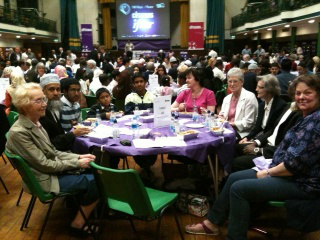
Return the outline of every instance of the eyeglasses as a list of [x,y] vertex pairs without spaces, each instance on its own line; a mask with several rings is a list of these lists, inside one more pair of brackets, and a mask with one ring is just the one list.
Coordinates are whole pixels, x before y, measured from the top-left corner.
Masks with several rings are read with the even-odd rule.
[[39,98],[41,99],[32,100],[32,102],[33,102],[40,105],[41,104],[46,104],[47,103],[47,99],[45,98]]

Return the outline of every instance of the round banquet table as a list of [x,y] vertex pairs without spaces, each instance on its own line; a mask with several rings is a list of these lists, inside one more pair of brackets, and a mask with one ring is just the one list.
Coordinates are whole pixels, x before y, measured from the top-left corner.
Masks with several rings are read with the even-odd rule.
[[[88,137],[77,137],[73,146],[73,152],[81,154],[90,152],[90,148],[93,146],[101,147],[101,150],[110,152],[108,154],[122,157],[127,156],[146,155],[171,154],[185,156],[201,163],[204,163],[207,158],[211,154],[216,153],[218,158],[224,169],[227,173],[231,173],[231,164],[234,154],[234,146],[236,141],[234,129],[226,122],[225,128],[229,129],[228,133],[224,132],[223,136],[215,136],[205,128],[198,128],[196,129],[199,133],[197,138],[185,141],[187,146],[179,147],[145,148],[135,148],[133,144],[130,146],[124,146],[120,144],[120,140],[132,140],[132,135],[120,135],[120,139],[114,139],[110,138],[104,143],[91,142]],[[160,132],[162,136],[174,136],[174,134],[170,131],[169,126],[163,127],[154,127],[153,121],[152,123],[141,123],[140,128],[151,128],[149,139],[154,132]],[[130,128],[129,126],[125,126],[125,123],[130,122],[130,120],[123,120],[119,119],[118,124],[119,128]],[[109,121],[102,121],[101,124],[110,125]],[[180,126],[186,130],[192,129],[184,126]]]

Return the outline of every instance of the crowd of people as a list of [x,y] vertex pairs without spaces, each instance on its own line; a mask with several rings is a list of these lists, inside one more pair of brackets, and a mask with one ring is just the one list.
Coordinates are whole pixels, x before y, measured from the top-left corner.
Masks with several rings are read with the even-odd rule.
[[[112,99],[123,100],[124,114],[132,114],[137,107],[141,110],[152,109],[154,99],[158,96],[170,95],[172,99],[171,111],[184,112],[215,113],[217,117],[227,121],[236,133],[237,142],[234,160],[232,162],[232,173],[228,177],[221,193],[208,214],[208,219],[198,224],[185,226],[188,233],[214,235],[219,234],[219,227],[229,218],[227,239],[245,239],[250,220],[250,209],[267,200],[316,199],[320,197],[320,145],[319,125],[320,103],[320,63],[318,55],[308,59],[299,51],[300,55],[295,53],[287,54],[283,51],[276,55],[267,53],[259,44],[254,54],[247,45],[240,54],[235,54],[229,62],[212,50],[205,56],[192,55],[188,60],[160,50],[158,56],[140,55],[137,59],[132,59],[133,46],[129,41],[124,56],[113,61],[104,46],[94,46],[94,50],[86,58],[77,56],[69,50],[65,54],[61,47],[58,54],[53,50],[49,60],[37,60],[29,49],[24,55],[17,46],[2,66],[2,76],[10,79],[3,105],[7,113],[16,108],[20,115],[18,120],[9,131],[7,150],[23,157],[33,170],[44,191],[57,193],[61,191],[80,190],[86,192],[81,205],[86,215],[90,214],[98,200],[97,192],[92,175],[87,172],[67,177],[63,172],[88,167],[90,162],[95,160],[94,154],[77,155],[70,152],[76,137],[87,134],[89,130],[85,128],[73,128],[83,120],[80,109],[86,106],[84,95],[96,95],[97,102],[87,114],[93,118],[99,112],[101,119],[110,120],[110,111],[117,111]],[[150,168],[156,160],[156,156],[135,156],[135,160],[145,173],[140,176],[150,179],[154,178]],[[84,231],[81,216],[77,215],[71,225],[74,231]],[[149,82],[150,76],[158,78],[158,87],[153,87]],[[111,157],[110,167],[116,168],[120,159]],[[263,168],[257,164],[257,158],[266,163]]]

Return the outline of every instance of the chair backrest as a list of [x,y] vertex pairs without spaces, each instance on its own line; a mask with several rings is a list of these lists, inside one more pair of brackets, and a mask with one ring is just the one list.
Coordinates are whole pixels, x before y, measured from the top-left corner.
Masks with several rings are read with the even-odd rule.
[[52,199],[53,195],[50,193],[44,193],[44,192],[40,186],[34,174],[26,162],[23,158],[17,155],[12,154],[5,150],[5,155],[13,162],[17,169],[23,181],[26,185],[32,195],[38,197],[41,202],[45,202]]
[[87,117],[87,113],[89,112],[90,108],[82,108],[81,111],[82,120],[85,120]]
[[125,99],[119,99],[113,98],[112,101],[114,105],[115,105],[119,112],[120,111],[124,111],[125,109]]
[[85,96],[88,108],[89,108],[93,105],[97,103],[96,96],[92,95],[83,95]]
[[100,196],[104,201],[108,201],[110,199],[126,203],[131,209],[134,216],[141,217],[145,217],[147,216],[154,217],[155,213],[152,207],[149,197],[143,184],[141,180],[136,171],[132,169],[122,170],[116,170],[108,168],[102,167],[92,162],[90,164],[92,168],[95,179],[97,185],[99,190]]
[[8,119],[10,126],[11,127],[15,122],[18,118],[19,115],[20,114],[14,111],[10,111],[9,116],[8,114]]

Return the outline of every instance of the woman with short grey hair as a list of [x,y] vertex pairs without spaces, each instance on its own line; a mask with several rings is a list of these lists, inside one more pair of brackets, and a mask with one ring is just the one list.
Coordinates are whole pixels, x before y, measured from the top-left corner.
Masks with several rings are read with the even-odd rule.
[[244,88],[243,87],[244,81],[244,77],[242,71],[238,68],[233,68],[228,71],[228,87],[231,93],[224,98],[219,116],[224,119],[228,121],[230,125],[234,128],[237,134],[237,139],[239,140],[246,136],[251,131],[255,124],[258,110],[258,103],[255,95]]
[[[257,121],[255,126],[250,133],[239,142],[241,144],[245,144],[249,141],[251,141],[261,134],[274,129],[277,118],[279,117],[284,109],[288,105],[285,101],[280,98],[280,86],[278,81],[276,77],[271,74],[266,75],[257,77],[257,85],[256,89],[257,93],[257,97],[263,101],[259,104]],[[251,153],[251,151],[248,153],[247,154]]]

